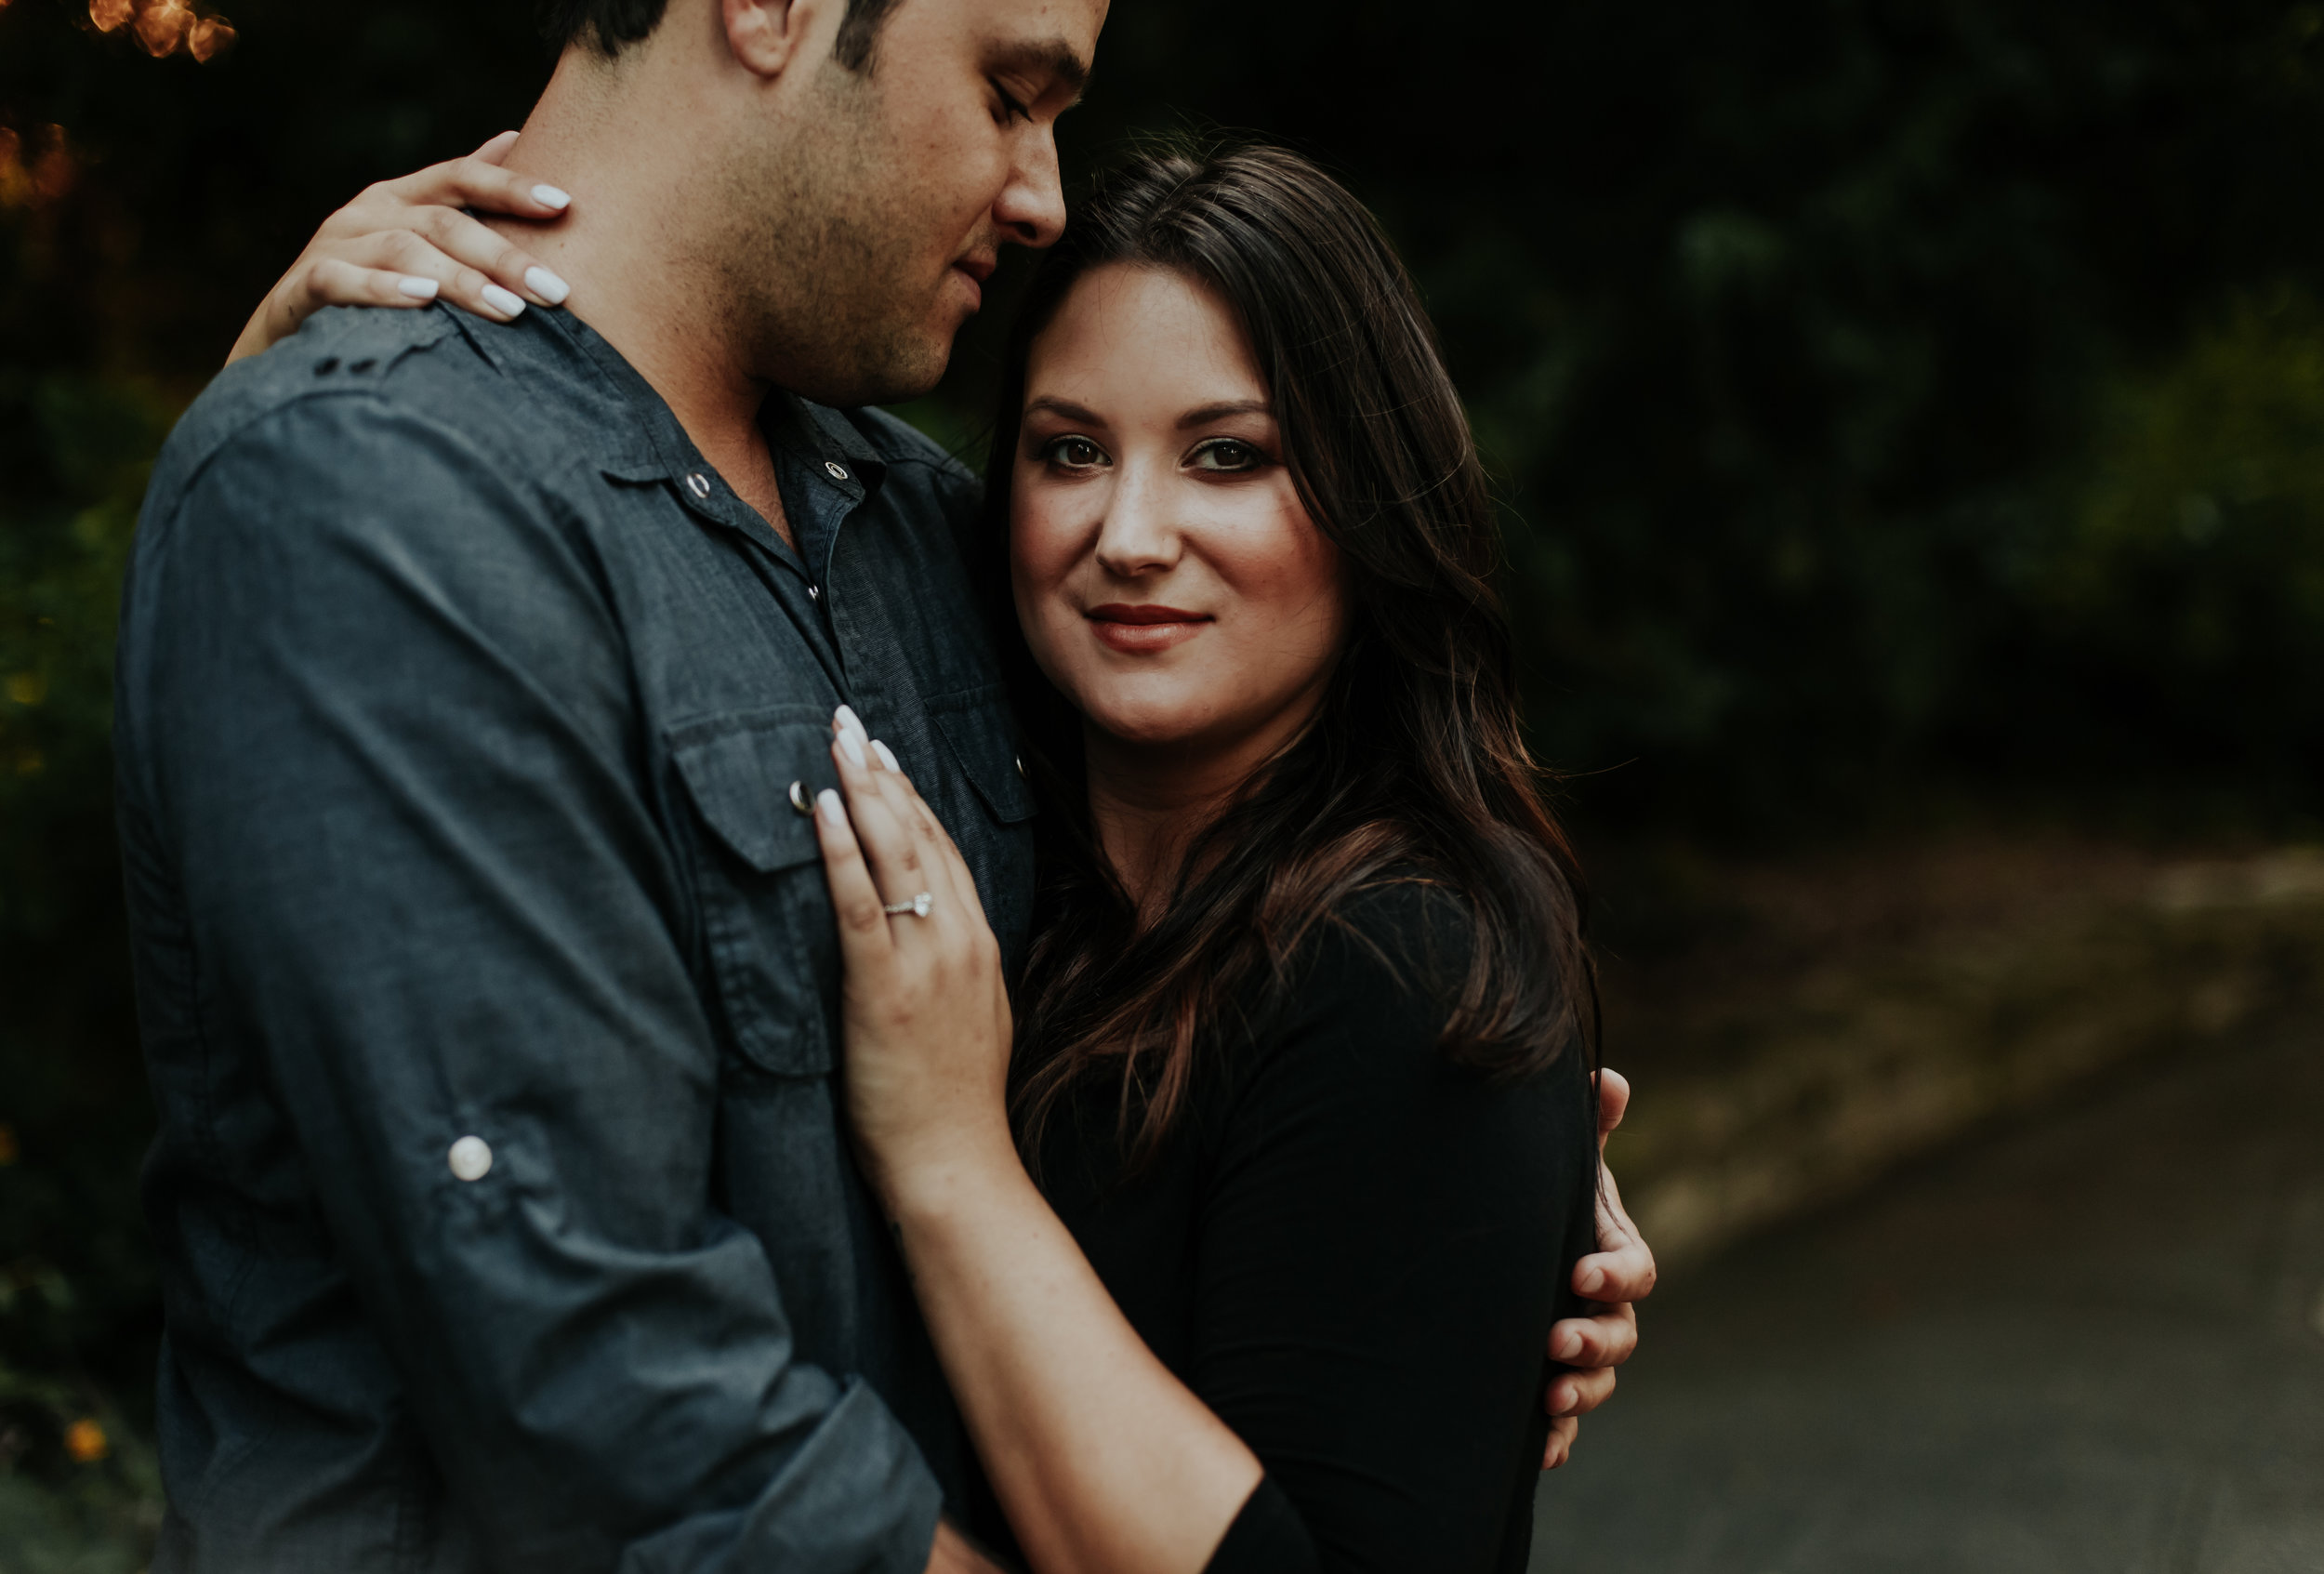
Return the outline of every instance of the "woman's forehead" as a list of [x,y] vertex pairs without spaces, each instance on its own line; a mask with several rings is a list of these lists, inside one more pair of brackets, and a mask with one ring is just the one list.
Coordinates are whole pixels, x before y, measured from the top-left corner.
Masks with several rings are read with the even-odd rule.
[[1049,398],[1088,406],[1117,418],[1232,403],[1263,403],[1267,391],[1238,319],[1212,289],[1175,271],[1116,265],[1093,270],[1072,286],[1050,321],[1029,347],[1026,383],[1027,402]]

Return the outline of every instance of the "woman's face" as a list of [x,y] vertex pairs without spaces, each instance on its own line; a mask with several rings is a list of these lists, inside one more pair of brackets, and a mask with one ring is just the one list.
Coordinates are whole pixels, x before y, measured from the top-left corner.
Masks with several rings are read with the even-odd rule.
[[1265,390],[1237,322],[1208,290],[1172,272],[1114,265],[1080,278],[1030,349],[1021,434],[1012,476],[1010,547],[1015,604],[1039,667],[1099,733],[1129,747],[1260,757],[1289,737],[1312,714],[1342,642],[1347,617],[1337,553],[1297,498]]

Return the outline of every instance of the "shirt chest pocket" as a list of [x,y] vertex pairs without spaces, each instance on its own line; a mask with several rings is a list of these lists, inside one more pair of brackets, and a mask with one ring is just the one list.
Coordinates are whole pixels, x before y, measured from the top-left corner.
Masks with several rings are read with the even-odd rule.
[[695,721],[667,734],[671,760],[694,814],[688,827],[706,959],[734,1049],[751,1065],[778,1076],[809,1077],[826,1074],[832,1064],[830,1003],[838,999],[838,961],[826,886],[811,812],[816,791],[836,785],[826,718],[813,707],[777,707]]

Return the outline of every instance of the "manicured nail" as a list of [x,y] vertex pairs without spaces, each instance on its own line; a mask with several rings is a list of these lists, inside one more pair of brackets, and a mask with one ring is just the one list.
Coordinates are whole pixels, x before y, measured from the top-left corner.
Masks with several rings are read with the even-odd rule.
[[819,813],[827,824],[835,827],[844,826],[846,822],[845,810],[838,792],[832,789],[824,789],[817,794],[816,801]]
[[1603,1268],[1593,1267],[1584,1273],[1579,1283],[1580,1292],[1586,1295],[1594,1295],[1605,1284],[1605,1275]]
[[486,284],[482,290],[482,299],[487,306],[508,318],[512,319],[523,313],[526,304],[522,298],[495,284]]
[[1583,1341],[1578,1333],[1569,1332],[1560,1342],[1557,1351],[1558,1358],[1565,1361],[1570,1361],[1580,1353]]
[[884,743],[878,740],[873,740],[870,745],[871,749],[887,770],[900,774],[901,768],[896,757]]
[[440,285],[436,280],[414,276],[403,276],[398,280],[397,287],[400,293],[407,297],[423,300],[433,300],[439,295]]
[[835,720],[842,735],[852,734],[861,739],[868,740],[868,731],[851,708],[843,704],[835,711]]
[[863,768],[865,764],[865,755],[862,743],[853,732],[843,730],[838,735],[838,742],[844,756],[856,767]]
[[542,205],[561,211],[569,206],[573,198],[566,192],[552,185],[543,183],[533,186],[531,193],[535,200]]
[[526,284],[542,301],[552,307],[561,305],[570,294],[570,286],[557,275],[545,268],[536,266],[527,269],[524,279]]

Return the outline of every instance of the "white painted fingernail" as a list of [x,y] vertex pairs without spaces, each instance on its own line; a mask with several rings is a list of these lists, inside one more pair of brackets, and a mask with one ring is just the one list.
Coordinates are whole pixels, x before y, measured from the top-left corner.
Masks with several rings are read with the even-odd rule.
[[400,293],[407,297],[423,300],[433,300],[439,295],[440,285],[436,280],[414,276],[403,276],[398,280],[397,287]]
[[531,194],[536,202],[561,211],[570,205],[572,199],[567,192],[552,185],[543,183],[533,186]]
[[524,276],[526,285],[539,298],[552,307],[561,305],[570,294],[570,286],[557,275],[545,268],[536,266],[528,269]]
[[861,739],[868,739],[867,730],[851,708],[843,704],[835,711],[835,720],[842,735],[852,734]]
[[832,789],[824,789],[817,794],[816,800],[818,811],[827,823],[835,827],[845,825],[846,817],[843,803],[838,792]]
[[481,293],[486,305],[508,318],[513,318],[522,314],[526,305],[522,298],[497,284],[486,284]]
[[865,755],[862,743],[853,732],[844,730],[839,734],[838,741],[843,755],[854,765],[862,769],[865,764]]
[[888,771],[900,773],[900,765],[895,756],[884,743],[878,740],[873,740],[870,745],[871,748]]

